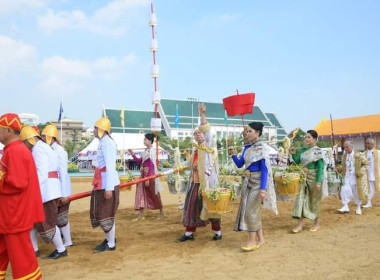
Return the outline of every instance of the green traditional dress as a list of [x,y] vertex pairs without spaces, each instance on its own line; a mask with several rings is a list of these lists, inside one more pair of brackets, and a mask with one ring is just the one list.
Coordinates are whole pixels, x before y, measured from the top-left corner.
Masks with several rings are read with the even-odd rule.
[[[308,148],[302,148],[294,155],[291,156],[296,164],[301,164],[303,168],[307,168],[306,176],[304,180],[301,184],[299,193],[296,199],[292,215],[293,218],[306,218],[312,220],[320,217],[320,204],[322,196],[322,184],[324,171],[324,167],[323,154],[321,149],[316,146]],[[321,183],[321,189],[318,191],[316,187],[316,183]]]

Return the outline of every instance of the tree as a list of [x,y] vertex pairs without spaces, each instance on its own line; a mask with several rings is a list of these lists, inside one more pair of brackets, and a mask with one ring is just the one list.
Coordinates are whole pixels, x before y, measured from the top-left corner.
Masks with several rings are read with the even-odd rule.
[[64,145],[64,147],[66,151],[68,154],[69,161],[73,156],[74,156],[77,151],[76,149],[77,145],[76,143],[70,140],[67,140]]

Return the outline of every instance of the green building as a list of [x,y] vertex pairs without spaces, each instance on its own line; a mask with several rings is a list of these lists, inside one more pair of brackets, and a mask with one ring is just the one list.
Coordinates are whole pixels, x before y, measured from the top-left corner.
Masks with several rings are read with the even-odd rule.
[[[193,131],[199,122],[198,113],[198,103],[191,98],[191,101],[170,99],[161,99],[158,105],[158,116],[161,120],[161,133],[171,138],[178,138],[183,139],[188,136],[192,136]],[[112,126],[112,133],[146,133],[151,131],[151,119],[156,117],[152,107],[152,111],[124,110],[124,129],[121,124],[121,109],[105,109],[106,114],[110,119]],[[208,121],[213,128],[218,138],[224,136],[234,134],[239,134],[243,131],[242,116],[227,117],[222,103],[204,102],[207,108],[206,116]],[[245,125],[254,121],[259,121],[264,124],[263,139],[275,139],[280,140],[288,135],[277,117],[274,113],[264,113],[259,106],[255,105],[251,114],[244,115],[244,119]],[[178,112],[178,128],[175,127],[175,122],[176,112]]]

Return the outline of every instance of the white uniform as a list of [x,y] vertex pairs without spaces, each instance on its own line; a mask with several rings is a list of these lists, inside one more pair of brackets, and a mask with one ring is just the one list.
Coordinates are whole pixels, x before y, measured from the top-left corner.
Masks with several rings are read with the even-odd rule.
[[115,142],[111,139],[109,135],[106,135],[100,139],[99,143],[99,147],[97,153],[97,168],[101,169],[106,166],[106,171],[101,173],[102,185],[101,189],[108,191],[113,191],[116,186],[120,185],[120,182],[116,168],[117,153],[117,147]]
[[356,176],[355,165],[355,152],[354,150],[349,154],[347,154],[346,161],[346,167],[344,181],[344,185],[342,186],[341,193],[341,198],[343,206],[340,210],[342,210],[339,212],[347,212],[349,211],[348,207],[348,203],[353,199],[356,205],[357,206],[356,211],[357,214],[361,214],[360,208],[362,203],[362,202],[359,198],[357,188]]
[[72,191],[70,179],[68,172],[68,157],[67,153],[63,148],[63,147],[56,142],[55,142],[50,146],[53,148],[57,155],[58,159],[58,168],[59,178],[61,185],[62,197],[67,197],[71,195]]
[[[366,150],[365,153],[367,155],[368,163],[369,163],[368,168],[368,174],[369,186],[370,190],[369,192],[367,204],[363,207],[367,208],[372,207],[372,202],[371,202],[374,196],[376,188],[379,192],[380,190],[380,185],[378,181],[377,183],[375,174],[376,170],[376,164],[377,166],[377,170],[378,172],[377,177],[379,180],[380,176],[380,160],[377,160],[377,162],[375,162],[376,160],[374,152],[376,152],[379,156],[380,152],[379,150],[371,149],[373,150]],[[380,200],[380,195],[379,198]]]
[[49,172],[58,172],[58,157],[54,151],[49,145],[42,141],[38,141],[35,145],[32,150],[33,157],[35,161],[36,166],[39,180],[42,199],[43,203],[47,202],[54,199],[61,198],[62,194],[59,178],[49,178]]
[[[66,198],[72,194],[71,181],[68,172],[68,154],[58,142],[54,142],[51,146],[54,150],[57,155],[58,161],[58,169],[60,184],[61,185],[62,197]],[[72,246],[73,244],[71,237],[70,222],[69,224],[68,217],[69,205],[65,204],[58,207],[58,226],[62,235],[64,239],[64,247]]]
[[[32,154],[36,165],[42,198],[42,202],[45,203],[55,199],[61,198],[62,196],[61,186],[59,178],[53,178],[54,176],[49,176],[49,172],[58,172],[58,158],[56,154],[52,148],[47,144],[39,139],[32,149]],[[51,240],[54,245],[56,250],[60,253],[66,250],[63,244],[58,227],[59,226],[55,226],[55,233]],[[30,231],[31,239],[35,252],[39,250],[38,249],[37,232],[35,228]]]

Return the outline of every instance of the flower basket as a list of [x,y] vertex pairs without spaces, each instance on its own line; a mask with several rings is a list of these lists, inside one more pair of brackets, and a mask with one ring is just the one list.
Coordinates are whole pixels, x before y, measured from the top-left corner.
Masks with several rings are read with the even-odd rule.
[[177,194],[177,192],[176,188],[175,183],[169,183],[168,181],[168,189],[171,194]]
[[276,172],[274,175],[274,179],[278,194],[281,195],[286,196],[291,195],[295,195],[299,193],[301,177],[299,173],[289,172]]
[[222,214],[228,212],[229,212],[228,207],[232,194],[230,189],[224,188],[219,188],[217,189],[213,189],[203,190],[202,193],[203,200],[206,202],[207,206],[207,210],[209,213],[213,213]]
[[331,195],[338,195],[342,183],[341,179],[342,180],[341,176],[338,176],[334,173],[336,172],[328,172],[327,174],[328,190],[328,194]]
[[228,116],[242,115],[247,114],[251,114],[253,110],[253,108],[255,97],[255,93],[246,93],[244,94],[239,94],[223,98],[223,107],[226,109]]
[[179,193],[184,194],[186,193],[188,183],[184,180],[181,180],[181,187],[179,191]]
[[[129,175],[121,175],[120,177],[119,175],[120,184],[123,184],[129,182],[133,180],[133,176]],[[123,191],[127,191],[126,190],[130,191],[132,186],[131,184],[130,186],[124,187],[119,190]]]
[[[169,174],[167,177],[167,181],[168,189],[171,194],[178,194],[178,193],[182,194],[186,193],[188,180],[188,177],[185,173],[184,177],[174,174]],[[178,187],[177,186],[177,181],[179,178],[180,182],[180,183]],[[176,189],[179,188],[178,190]]]

